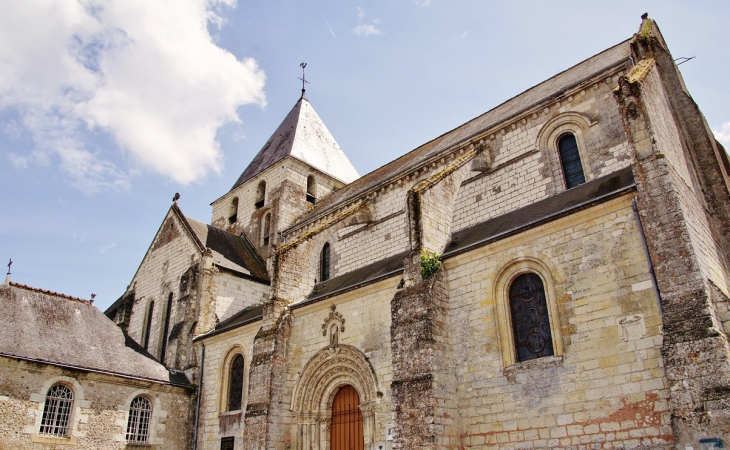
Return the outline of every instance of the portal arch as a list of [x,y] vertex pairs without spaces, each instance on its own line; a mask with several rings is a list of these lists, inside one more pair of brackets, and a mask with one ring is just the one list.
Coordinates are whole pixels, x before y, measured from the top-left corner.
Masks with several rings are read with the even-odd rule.
[[351,345],[331,345],[316,353],[305,365],[300,373],[294,389],[290,407],[296,419],[295,431],[296,449],[300,450],[312,448],[329,448],[332,407],[336,395],[339,389],[347,385],[353,386],[359,396],[363,420],[363,431],[366,449],[373,449],[374,441],[376,408],[382,397],[373,367],[361,351]]

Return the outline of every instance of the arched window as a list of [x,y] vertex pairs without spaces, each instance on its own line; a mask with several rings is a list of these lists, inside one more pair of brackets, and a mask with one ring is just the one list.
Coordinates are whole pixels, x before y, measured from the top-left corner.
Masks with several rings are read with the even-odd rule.
[[569,189],[579,185],[585,183],[585,178],[576,139],[572,132],[562,136],[558,141],[558,145],[560,157],[567,188]]
[[230,207],[229,216],[229,223],[232,224],[236,222],[237,220],[237,214],[239,201],[238,197],[234,197],[232,200]]
[[306,201],[312,204],[314,204],[316,200],[316,185],[315,181],[314,176],[311,175],[307,177],[307,184]]
[[71,412],[72,411],[74,396],[72,390],[68,387],[62,384],[58,384],[51,387],[47,393],[41,422],[40,433],[42,435],[61,437],[67,436]]
[[229,380],[228,403],[227,411],[233,411],[240,410],[242,407],[244,372],[244,359],[242,355],[238,353],[231,362]]
[[263,245],[266,246],[269,244],[271,214],[267,213],[264,217],[262,229],[262,237]]
[[133,399],[130,406],[129,415],[127,426],[126,437],[127,442],[136,443],[144,443],[148,441],[152,409],[150,401],[144,397],[140,396]]
[[523,273],[515,278],[509,288],[509,300],[514,338],[514,342],[517,362],[525,361],[546,356],[554,355],[550,322],[544,286],[540,277],[534,273]]
[[256,200],[255,205],[256,209],[259,209],[263,207],[265,202],[266,182],[262,180],[259,184],[257,188],[256,195]]
[[154,309],[154,301],[151,301],[148,308],[145,328],[144,335],[143,343],[143,347],[146,351],[148,349],[150,334],[152,326],[152,322]]
[[320,263],[320,281],[327,281],[330,277],[330,247],[329,243],[325,243],[323,247],[321,252]]

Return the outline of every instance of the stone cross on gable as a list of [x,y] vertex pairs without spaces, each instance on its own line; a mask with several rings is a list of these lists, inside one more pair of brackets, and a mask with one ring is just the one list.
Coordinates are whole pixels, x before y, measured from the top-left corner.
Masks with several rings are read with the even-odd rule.
[[9,262],[7,266],[8,266],[8,270],[7,274],[9,275],[11,274],[11,270],[12,262],[13,264],[11,257],[9,261]]

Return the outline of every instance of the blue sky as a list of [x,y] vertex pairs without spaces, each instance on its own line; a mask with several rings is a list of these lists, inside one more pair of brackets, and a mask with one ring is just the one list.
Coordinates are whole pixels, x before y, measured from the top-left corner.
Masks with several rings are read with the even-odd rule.
[[103,310],[125,291],[177,191],[181,193],[180,206],[187,215],[206,222],[210,220],[210,202],[227,192],[300,95],[300,62],[307,61],[307,96],[360,174],[366,173],[503,102],[547,78],[633,35],[644,11],[657,21],[674,57],[696,56],[681,67],[687,85],[720,140],[730,145],[730,91],[726,85],[730,68],[729,2],[630,1],[596,2],[574,1],[537,1],[503,2],[423,0],[378,1],[338,1],[132,0],[0,0],[0,191],[2,195],[0,229],[0,263],[13,259],[13,281],[85,298],[95,291],[97,305]]

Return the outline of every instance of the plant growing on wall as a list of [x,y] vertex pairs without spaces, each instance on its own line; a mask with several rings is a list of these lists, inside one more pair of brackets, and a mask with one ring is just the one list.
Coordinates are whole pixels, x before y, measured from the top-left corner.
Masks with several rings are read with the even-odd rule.
[[440,257],[439,253],[431,252],[422,249],[420,261],[421,265],[421,271],[423,279],[427,279],[429,277],[439,269],[441,265]]

